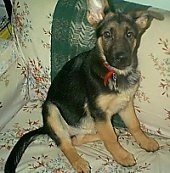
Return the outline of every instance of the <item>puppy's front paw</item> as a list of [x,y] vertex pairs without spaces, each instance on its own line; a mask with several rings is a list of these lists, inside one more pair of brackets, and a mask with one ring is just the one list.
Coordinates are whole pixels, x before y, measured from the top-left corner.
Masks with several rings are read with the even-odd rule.
[[76,171],[78,173],[90,173],[91,171],[91,169],[89,163],[87,161],[80,157],[80,158],[73,163],[72,164],[72,165]]
[[157,141],[156,142],[153,138],[147,137],[146,140],[139,144],[141,147],[142,148],[149,152],[153,152],[158,150],[159,149],[159,145]]
[[128,152],[127,151],[126,155],[121,155],[123,156],[119,155],[117,159],[115,159],[117,162],[123,166],[127,166],[126,167],[135,165],[136,163],[136,161],[133,155],[134,154],[132,154]]

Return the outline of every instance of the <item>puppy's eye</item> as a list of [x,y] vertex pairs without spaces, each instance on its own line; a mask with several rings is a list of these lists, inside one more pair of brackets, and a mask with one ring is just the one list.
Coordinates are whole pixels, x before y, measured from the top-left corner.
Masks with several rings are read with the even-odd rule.
[[127,31],[126,36],[128,38],[132,38],[134,36],[133,32],[129,31]]
[[107,39],[112,37],[111,32],[109,31],[105,31],[103,34],[104,37],[107,38]]

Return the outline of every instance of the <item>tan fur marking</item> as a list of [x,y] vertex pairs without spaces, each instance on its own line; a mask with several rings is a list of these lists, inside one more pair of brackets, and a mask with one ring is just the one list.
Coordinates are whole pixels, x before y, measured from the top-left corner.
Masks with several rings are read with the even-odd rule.
[[102,95],[98,96],[97,101],[96,101],[98,106],[105,112],[106,112],[107,116],[109,116],[109,117],[116,113],[125,108],[127,104],[130,100],[131,99],[130,95],[124,93],[118,96],[114,94]]
[[74,146],[73,146],[67,130],[67,127],[66,129],[64,124],[63,126],[63,120],[58,109],[54,104],[50,103],[48,105],[48,110],[49,114],[47,119],[48,121],[48,123],[51,127],[54,133],[59,137],[61,142],[60,146],[59,146],[62,151],[70,162],[74,168],[77,172],[83,172],[87,173],[90,172],[90,167],[88,162],[79,156]]
[[87,143],[96,141],[100,140],[100,138],[98,134],[86,134],[84,135],[77,135],[72,138],[72,144],[75,145],[81,145]]
[[[110,120],[106,120],[105,122],[96,122],[96,127],[100,137],[102,141],[103,141],[106,148],[112,155],[115,160],[122,165],[127,166],[131,166],[135,164],[136,163],[134,158],[132,154],[125,150],[119,143],[117,139],[116,133],[114,131],[111,124]],[[107,136],[106,134],[107,132]]]
[[49,114],[47,118],[48,123],[56,134],[57,134],[58,137],[61,138],[64,136],[65,138],[69,138],[69,135],[66,129],[67,128],[63,126],[63,121],[62,123],[61,115],[58,109],[54,104],[50,103],[48,105],[48,110]]
[[130,132],[134,137],[137,142],[141,147],[147,151],[155,151],[159,149],[159,146],[157,142],[153,139],[145,135],[145,133],[141,130],[139,121],[135,113],[134,106],[132,101],[127,105],[126,109],[122,110],[119,114],[124,122],[128,128]]
[[84,172],[86,173],[90,172],[90,167],[89,163],[80,156],[78,154],[75,148],[71,145],[69,144],[68,146],[68,143],[64,143],[64,144],[60,146],[60,148],[70,162],[74,168],[77,172]]
[[133,100],[134,99],[134,95],[138,87],[138,84],[132,88],[129,89],[118,94],[103,94],[99,95],[96,99],[96,103],[105,113],[106,111],[107,116],[109,116],[109,117],[116,113],[117,113],[122,110],[125,109],[129,102]]
[[105,61],[106,61],[106,58],[104,54],[103,46],[102,41],[102,37],[99,37],[97,40],[97,44],[99,48],[101,58]]
[[102,95],[98,96],[97,101],[96,101],[98,106],[105,112],[106,112],[106,114],[110,116],[114,113],[116,113],[117,109],[116,107],[117,105],[117,99],[116,101],[117,96],[113,94],[109,94],[107,95]]

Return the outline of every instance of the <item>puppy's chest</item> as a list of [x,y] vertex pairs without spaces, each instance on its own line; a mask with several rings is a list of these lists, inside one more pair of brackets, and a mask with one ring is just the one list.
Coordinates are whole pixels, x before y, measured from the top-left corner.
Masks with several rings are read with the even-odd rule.
[[116,94],[103,94],[99,95],[96,99],[96,103],[99,108],[104,112],[105,112],[107,116],[111,116],[116,113],[117,113],[126,108],[127,104],[132,100],[134,96],[138,86],[137,85],[135,86],[134,87],[127,90],[121,91],[120,93]]
[[[103,94],[98,96],[95,101],[98,108],[102,110],[106,115],[106,116],[110,117],[114,114],[126,108],[127,104],[132,100],[135,93],[135,90],[133,89],[118,93],[120,94]],[[93,119],[91,116],[92,112],[89,109],[88,104],[84,104],[84,109],[86,113],[86,117],[83,118],[77,127],[69,127],[69,132],[72,137],[72,135],[83,134],[92,134],[96,133],[95,124]]]
[[[122,92],[118,94],[102,94],[97,97],[95,101],[96,102],[96,106],[100,109],[105,113],[107,117],[111,117],[113,114],[117,113],[122,110],[126,108],[127,104],[132,100],[136,91],[138,87],[138,85],[134,86],[134,87]],[[73,135],[82,134],[92,134],[96,133],[95,124],[93,119],[91,115],[92,113],[89,108],[89,107],[88,103],[85,103],[84,106],[84,111],[86,112],[86,116],[82,119],[81,120],[77,126],[78,127],[74,127],[68,126],[68,130],[71,136]]]

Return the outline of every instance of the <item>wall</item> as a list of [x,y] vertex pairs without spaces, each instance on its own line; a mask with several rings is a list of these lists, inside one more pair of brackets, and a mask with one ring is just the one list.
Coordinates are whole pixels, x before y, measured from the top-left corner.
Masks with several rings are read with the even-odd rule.
[[125,1],[133,2],[145,5],[151,5],[151,6],[163,9],[168,10],[170,11],[170,1],[168,0],[127,0]]

